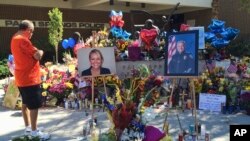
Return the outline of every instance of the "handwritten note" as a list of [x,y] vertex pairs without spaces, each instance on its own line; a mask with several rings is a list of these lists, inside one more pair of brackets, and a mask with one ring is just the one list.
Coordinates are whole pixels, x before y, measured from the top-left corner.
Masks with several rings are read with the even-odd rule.
[[216,61],[216,67],[222,67],[223,69],[227,69],[228,68],[230,64],[230,60],[224,60],[222,61]]
[[218,112],[222,111],[221,110],[221,103],[226,103],[226,96],[224,95],[212,94],[200,93],[199,98],[199,109],[208,110]]

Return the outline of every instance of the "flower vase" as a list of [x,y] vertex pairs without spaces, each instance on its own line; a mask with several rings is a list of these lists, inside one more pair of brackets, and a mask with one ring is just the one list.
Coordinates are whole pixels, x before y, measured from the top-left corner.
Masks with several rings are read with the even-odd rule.
[[228,109],[229,114],[232,114],[234,110],[234,105],[230,105],[229,104]]
[[116,141],[120,141],[123,130],[119,129],[120,128],[115,128]]
[[223,105],[222,108],[222,114],[226,114],[227,110],[227,109],[226,105]]
[[99,141],[100,132],[99,128],[98,128],[94,126],[93,127],[91,133],[91,141]]
[[63,108],[64,104],[64,98],[63,97],[59,97],[59,99],[58,97],[55,105],[58,106],[62,106]]

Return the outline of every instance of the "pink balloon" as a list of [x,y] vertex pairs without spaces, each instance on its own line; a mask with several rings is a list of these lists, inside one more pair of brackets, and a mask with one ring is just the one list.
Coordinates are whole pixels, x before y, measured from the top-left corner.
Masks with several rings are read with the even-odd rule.
[[77,50],[81,48],[84,48],[85,47],[84,43],[77,43],[74,48],[73,50],[75,55],[77,56]]

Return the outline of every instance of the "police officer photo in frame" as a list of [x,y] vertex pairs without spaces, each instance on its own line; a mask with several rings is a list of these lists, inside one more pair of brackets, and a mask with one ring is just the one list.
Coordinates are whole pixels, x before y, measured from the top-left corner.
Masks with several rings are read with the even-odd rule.
[[182,32],[172,33],[167,36],[168,43],[166,49],[165,71],[165,75],[170,76],[197,76],[198,74],[198,54],[197,56],[198,50],[198,31],[185,31],[187,32]]

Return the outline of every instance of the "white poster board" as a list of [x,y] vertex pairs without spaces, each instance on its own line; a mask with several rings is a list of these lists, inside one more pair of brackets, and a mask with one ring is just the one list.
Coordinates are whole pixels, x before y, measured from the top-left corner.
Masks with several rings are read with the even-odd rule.
[[224,95],[212,94],[200,93],[199,98],[199,109],[208,110],[218,112],[222,111],[221,110],[221,105],[222,103],[226,103],[226,96]]
[[216,67],[221,67],[226,70],[229,66],[230,64],[230,60],[225,60],[221,61],[216,61]]
[[199,49],[205,49],[205,36],[204,31],[205,33],[204,27],[200,27],[202,26],[198,27],[189,27],[189,30],[198,30],[199,32]]

